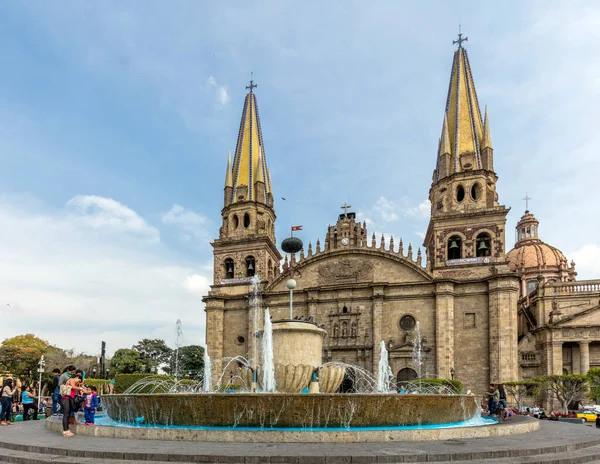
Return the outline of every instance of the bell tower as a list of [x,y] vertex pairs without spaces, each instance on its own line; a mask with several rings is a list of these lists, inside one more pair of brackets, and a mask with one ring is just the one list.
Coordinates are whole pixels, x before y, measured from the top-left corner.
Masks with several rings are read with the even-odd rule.
[[505,262],[505,222],[509,209],[499,204],[496,190],[497,176],[494,171],[492,142],[487,107],[482,118],[466,49],[461,44],[468,39],[460,34],[455,42],[458,46],[454,56],[441,134],[438,144],[437,161],[429,194],[431,205],[430,221],[424,242],[428,255],[431,270]]
[[247,281],[255,275],[259,276],[262,281],[271,280],[279,271],[280,254],[276,247],[274,228],[276,218],[273,203],[270,175],[267,165],[256,97],[253,90],[258,86],[251,80],[245,99],[233,162],[229,153],[224,186],[224,206],[222,210],[222,225],[219,232],[219,238],[211,242],[214,249],[214,285],[232,285],[237,283],[247,285]]

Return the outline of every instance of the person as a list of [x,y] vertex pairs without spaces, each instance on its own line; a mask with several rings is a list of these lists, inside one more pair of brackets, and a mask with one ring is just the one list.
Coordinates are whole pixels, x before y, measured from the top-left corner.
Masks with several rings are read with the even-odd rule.
[[95,419],[95,413],[98,406],[97,388],[95,386],[91,386],[87,391],[84,401],[84,405],[85,421],[84,425],[94,425]]
[[496,408],[494,402],[495,388],[494,384],[490,384],[489,387],[488,392],[487,390],[486,395],[488,398],[488,406],[489,416],[493,416],[496,412]]
[[600,428],[600,414],[598,414],[597,413],[595,422],[596,424],[596,428]]
[[0,416],[0,426],[14,425],[10,420],[13,406],[13,396],[16,392],[17,389],[13,387],[14,383],[13,378],[6,378],[3,383],[2,388],[0,392],[0,399],[2,407],[2,412]]
[[23,421],[29,420],[30,410],[33,410],[33,420],[38,420],[38,410],[36,404],[36,400],[35,391],[32,391],[31,385],[26,385],[23,389],[22,393],[22,397],[21,401],[23,406]]
[[498,407],[499,403],[500,393],[497,387],[494,388],[493,397],[493,402],[494,414],[497,414],[499,409]]
[[[79,376],[74,374],[61,388],[61,402],[63,414],[62,422],[63,426],[63,437],[70,437],[74,435],[69,429],[69,423],[73,423],[71,419],[75,422],[75,418],[70,415],[72,410],[75,408],[75,399],[78,393],[83,390],[80,386],[81,380]],[[73,367],[73,372],[76,370]]]
[[52,371],[53,380],[52,401],[52,408],[54,416],[58,415],[60,410],[60,380],[61,374],[60,369],[56,368]]
[[498,402],[500,407],[504,409],[508,409],[507,400],[507,394],[505,389],[503,385],[499,383],[498,387],[499,397]]
[[[76,367],[72,365],[68,365],[63,371],[60,377],[59,382],[59,393],[62,386],[66,385],[69,380],[75,375],[76,371]],[[68,410],[70,411],[69,415],[67,419],[71,424],[75,424],[76,422],[74,411]],[[63,403],[62,398],[63,400],[63,396],[61,393],[61,411],[64,417],[65,412],[62,407]]]

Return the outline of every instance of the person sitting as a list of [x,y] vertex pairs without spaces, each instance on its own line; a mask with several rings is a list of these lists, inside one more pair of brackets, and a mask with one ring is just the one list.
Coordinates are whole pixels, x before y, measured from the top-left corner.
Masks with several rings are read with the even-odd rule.
[[32,389],[30,385],[26,385],[23,390],[22,393],[23,417],[23,421],[30,420],[30,411],[33,410],[33,420],[38,420],[38,408],[37,410],[35,391],[32,392]]

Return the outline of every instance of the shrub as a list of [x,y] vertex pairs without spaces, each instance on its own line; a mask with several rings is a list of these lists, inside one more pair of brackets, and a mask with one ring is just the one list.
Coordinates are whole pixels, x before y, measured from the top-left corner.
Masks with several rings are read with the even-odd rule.
[[85,385],[88,386],[95,386],[97,389],[97,393],[100,394],[107,393],[108,386],[110,385],[110,380],[100,379],[92,379],[86,378],[85,381]]
[[427,378],[429,379],[424,379],[401,382],[407,385],[413,385],[418,388],[419,383],[425,383],[434,386],[441,386],[449,388],[458,393],[463,393],[463,385],[461,381],[457,380],[453,380],[437,378]]
[[[150,379],[163,380],[169,380],[173,378],[167,375],[145,374],[115,374],[115,393],[119,394],[123,393],[130,387],[140,380],[148,378]],[[144,393],[144,391],[140,391],[139,393]]]

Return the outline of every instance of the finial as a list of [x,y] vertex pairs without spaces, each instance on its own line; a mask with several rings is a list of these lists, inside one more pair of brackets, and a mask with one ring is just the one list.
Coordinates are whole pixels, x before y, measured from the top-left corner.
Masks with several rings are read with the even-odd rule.
[[400,238],[399,245],[399,251],[398,251],[400,255],[403,255],[404,250],[403,249],[403,242],[402,238]]
[[526,203],[526,208],[525,213],[528,213],[529,211],[528,205],[528,201],[532,199],[530,196],[529,198],[527,193],[526,192],[526,197],[523,198],[523,199]]
[[459,25],[459,29],[458,38],[457,40],[453,40],[453,45],[456,44],[458,44],[458,48],[462,48],[462,42],[468,41],[468,37],[462,38],[461,27],[460,23]]
[[253,79],[253,72],[251,72],[251,76],[250,85],[245,87],[247,88],[245,89],[249,89],[249,93],[253,93],[253,89],[257,87],[257,84],[254,84]]

